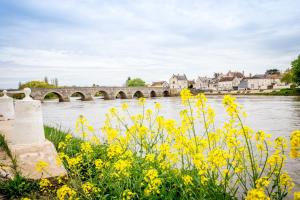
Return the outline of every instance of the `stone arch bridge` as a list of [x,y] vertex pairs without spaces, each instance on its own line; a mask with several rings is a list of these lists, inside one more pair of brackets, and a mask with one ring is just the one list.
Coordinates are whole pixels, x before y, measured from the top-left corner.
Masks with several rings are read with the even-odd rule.
[[148,87],[62,87],[60,88],[32,88],[31,97],[34,99],[43,101],[47,95],[53,93],[58,96],[60,102],[70,101],[70,97],[75,94],[80,95],[82,100],[86,101],[91,100],[97,95],[101,94],[105,100],[120,98],[123,99],[127,99],[143,97],[147,98],[150,97],[157,97],[170,96],[170,88]]

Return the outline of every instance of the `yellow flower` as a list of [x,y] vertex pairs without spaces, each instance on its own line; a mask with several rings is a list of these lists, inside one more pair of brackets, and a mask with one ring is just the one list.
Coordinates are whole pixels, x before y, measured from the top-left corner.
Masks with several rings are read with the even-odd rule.
[[183,104],[185,105],[192,97],[192,95],[189,89],[183,89],[180,93],[181,99]]
[[270,184],[270,180],[269,182],[268,177],[262,177],[257,180],[256,181],[256,186],[259,190],[261,188],[262,190],[265,186],[266,187]]
[[21,198],[21,200],[32,200],[30,198],[24,197],[26,198]]
[[288,174],[289,173],[285,172],[280,175],[280,180],[279,184],[284,187],[288,187],[287,188],[289,192],[294,186],[295,185],[292,179]]
[[147,184],[147,186],[144,191],[145,195],[148,196],[152,194],[158,194],[160,193],[159,188],[162,183],[161,179],[159,177],[158,179],[158,174],[157,170],[153,169],[149,169],[146,173],[144,179]]
[[67,142],[69,141],[73,138],[72,133],[71,135],[70,133],[66,135],[65,140]]
[[137,194],[135,193],[134,193],[131,191],[127,189],[125,191],[124,189],[122,196],[122,200],[129,200],[133,198],[135,198],[133,197]]
[[39,186],[41,190],[41,191],[45,191],[49,188],[47,187],[50,187],[52,186],[51,182],[47,179],[41,179],[39,182]]
[[116,115],[117,113],[117,109],[115,107],[111,107],[113,108],[110,108],[109,112],[113,115]]
[[93,184],[89,182],[85,182],[87,183],[82,184],[82,188],[83,192],[87,195],[90,195],[92,193],[96,193],[100,192],[100,189],[98,188]]
[[153,154],[148,154],[145,156],[145,160],[149,162],[153,162],[155,159],[155,154],[151,153]]
[[81,152],[86,153],[88,154],[93,152],[93,150],[91,144],[88,142],[85,142],[81,143],[81,147],[80,145],[81,149]]
[[97,136],[93,135],[95,136],[92,136],[90,140],[92,144],[99,145],[100,144],[100,140]]
[[138,99],[138,105],[142,105],[141,106],[145,104],[146,100],[144,97],[142,97]]
[[81,154],[75,157],[66,159],[69,166],[70,167],[75,167],[82,162],[82,155]]
[[300,191],[296,192],[294,194],[294,200],[300,200]]
[[262,191],[264,190],[258,189],[252,189],[248,191],[245,200],[270,200],[270,198],[266,196],[264,192]]
[[157,102],[155,104],[155,109],[159,110],[161,108],[161,104]]
[[59,142],[58,147],[59,150],[62,150],[66,148],[66,144],[63,142]]
[[292,132],[290,139],[291,149],[290,154],[291,158],[300,158],[300,130],[299,130]]
[[35,168],[38,172],[42,172],[46,170],[49,166],[49,163],[48,163],[44,161],[40,161],[36,163]]
[[122,110],[124,110],[124,111],[128,109],[128,104],[127,103],[123,103],[122,106]]
[[275,148],[280,150],[287,148],[286,139],[282,137],[277,137],[275,140]]
[[239,112],[238,108],[238,104],[235,102],[236,100],[237,99],[229,95],[225,95],[223,99],[223,103],[225,107],[228,114],[233,117],[236,117]]
[[115,171],[116,170],[118,175],[120,175],[124,176],[129,177],[130,173],[129,175],[129,170],[131,167],[131,161],[127,160],[121,160],[123,159],[119,160],[114,164]]
[[100,159],[96,159],[95,162],[95,167],[97,170],[101,170],[103,167],[103,161]]
[[193,185],[193,178],[192,177],[188,175],[184,175],[182,178],[184,182],[185,185]]
[[109,158],[111,158],[116,157],[122,154],[123,152],[122,147],[118,145],[117,145],[113,144],[115,145],[111,145],[108,147],[107,154]]
[[71,200],[75,199],[76,195],[76,192],[72,189],[66,185],[63,185],[62,187],[57,190],[57,198],[60,200],[65,200],[66,198],[70,200]]

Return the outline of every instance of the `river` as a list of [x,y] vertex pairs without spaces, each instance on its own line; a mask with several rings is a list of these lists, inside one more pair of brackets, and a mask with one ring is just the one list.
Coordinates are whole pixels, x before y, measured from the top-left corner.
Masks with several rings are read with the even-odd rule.
[[[280,136],[288,136],[292,130],[300,129],[300,97],[267,96],[237,96],[237,102],[242,105],[248,116],[244,122],[255,130],[263,130],[271,134],[275,137]],[[103,125],[104,115],[111,107],[115,107],[121,109],[121,104],[126,102],[129,106],[130,113],[136,113],[141,112],[141,108],[137,104],[137,99],[125,99],[107,100],[97,99],[93,101],[81,101],[74,98],[69,102],[65,102],[47,101],[42,104],[43,115],[45,124],[48,124],[54,126],[59,126],[65,129],[73,129],[75,125],[75,122],[79,115],[84,115],[93,126],[98,129]],[[162,104],[160,114],[168,118],[179,119],[179,111],[183,108],[179,97],[163,97],[159,98],[147,99],[146,108],[153,108],[156,101]],[[222,104],[222,96],[208,96],[208,104],[215,109],[216,115],[216,123],[219,125],[228,119],[224,108]]]

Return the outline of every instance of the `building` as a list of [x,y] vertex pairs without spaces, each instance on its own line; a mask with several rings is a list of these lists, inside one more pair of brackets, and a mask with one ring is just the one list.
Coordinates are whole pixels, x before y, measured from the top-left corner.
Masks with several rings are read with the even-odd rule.
[[149,86],[152,87],[160,87],[165,88],[169,87],[169,84],[165,81],[157,81],[159,82],[154,82]]
[[193,80],[188,80],[188,88],[195,88],[195,81]]
[[218,90],[224,91],[224,90],[228,91],[233,90],[237,90],[238,88],[239,83],[240,85],[240,81],[241,79],[237,77],[225,77],[221,78],[218,82]]
[[188,88],[189,84],[188,86],[188,80],[185,74],[181,75],[174,75],[174,73],[170,79],[169,78],[169,83],[170,89],[177,89],[179,91],[185,88]]
[[241,79],[244,78],[244,72],[240,73],[242,72],[233,72],[229,71],[228,73],[223,76],[224,77],[236,77]]
[[210,89],[210,86],[212,82],[212,79],[211,78],[203,77],[198,76],[198,77],[195,82],[195,88],[201,90],[206,91]]
[[280,75],[273,75],[259,74],[254,76],[245,78],[242,79],[238,87],[239,90],[260,90],[278,88],[284,88],[290,87],[286,84],[281,82],[280,77]]

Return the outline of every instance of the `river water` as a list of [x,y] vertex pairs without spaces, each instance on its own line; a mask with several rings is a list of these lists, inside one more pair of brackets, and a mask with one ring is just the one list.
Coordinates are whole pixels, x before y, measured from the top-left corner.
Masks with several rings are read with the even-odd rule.
[[[266,96],[237,96],[237,102],[242,105],[248,116],[244,121],[246,125],[248,125],[256,131],[261,130],[271,133],[273,137],[283,136],[289,139],[290,133],[294,130],[300,130],[300,97]],[[81,101],[74,98],[69,102],[60,102],[50,101],[42,104],[43,115],[45,124],[51,125],[55,127],[60,127],[66,130],[73,130],[75,126],[75,122],[79,115],[83,115],[88,119],[89,123],[95,127],[99,136],[101,137],[100,129],[104,121],[104,116],[111,107],[115,107],[121,109],[121,104],[126,102],[129,106],[130,113],[137,113],[141,112],[141,107],[137,105],[137,99],[123,99],[109,100],[97,99],[93,101]],[[145,108],[154,108],[155,101],[161,103],[162,106],[160,114],[168,118],[179,119],[179,111],[183,108],[179,97],[164,97],[160,98],[147,99]],[[216,123],[217,127],[222,125],[228,118],[225,110],[222,104],[222,96],[208,96],[208,104],[215,109],[216,115]],[[287,160],[287,169],[296,183],[296,189],[300,190],[300,160]]]
[[[300,129],[300,97],[265,96],[237,96],[237,102],[242,105],[248,116],[245,120],[245,123],[255,130],[263,130],[275,136],[288,136],[292,130]],[[137,113],[141,112],[141,107],[137,105],[137,99],[125,99],[109,100],[97,99],[93,101],[81,101],[74,98],[69,102],[63,102],[49,101],[42,104],[43,115],[45,123],[54,126],[60,126],[65,129],[73,129],[75,125],[75,122],[79,115],[84,115],[93,126],[99,129],[103,124],[105,114],[111,107],[115,107],[121,109],[121,104],[126,102],[129,106],[130,113]],[[183,108],[179,97],[163,97],[159,98],[147,99],[146,104],[146,108],[154,108],[155,101],[161,103],[161,115],[162,115],[168,118],[179,119],[179,111]],[[220,125],[228,119],[224,108],[222,104],[222,96],[208,96],[208,104],[215,109],[216,115],[216,121],[217,125]]]

